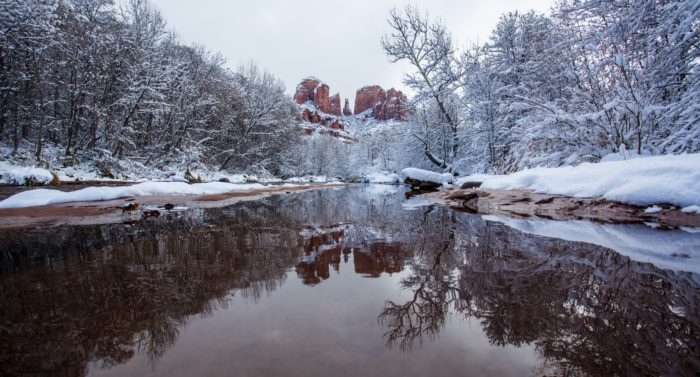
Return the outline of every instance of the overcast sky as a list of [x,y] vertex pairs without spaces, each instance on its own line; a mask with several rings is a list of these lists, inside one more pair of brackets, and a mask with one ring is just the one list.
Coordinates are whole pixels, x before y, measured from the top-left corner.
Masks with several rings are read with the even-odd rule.
[[403,73],[410,68],[404,64],[391,64],[383,53],[380,43],[381,36],[389,32],[386,20],[391,7],[412,4],[445,22],[459,45],[487,40],[500,15],[505,12],[534,10],[547,13],[553,0],[491,0],[487,1],[465,0],[340,0],[229,0],[151,0],[165,17],[171,27],[185,44],[197,43],[222,54],[231,68],[251,60],[283,80],[289,93],[293,93],[297,83],[307,76],[318,77],[330,86],[331,93],[340,92],[342,98],[349,98],[352,106],[356,89],[366,85],[377,84],[387,89],[391,87],[405,89],[401,82]]

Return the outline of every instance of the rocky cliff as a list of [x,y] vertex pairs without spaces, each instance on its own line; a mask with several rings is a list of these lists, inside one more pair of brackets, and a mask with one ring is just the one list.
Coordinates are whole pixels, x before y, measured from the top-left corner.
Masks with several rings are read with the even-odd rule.
[[386,91],[380,86],[374,85],[364,87],[358,90],[356,94],[354,114],[359,115],[372,110],[372,115],[375,119],[383,121],[388,120],[405,120],[407,113],[407,98],[402,92],[393,88]]
[[297,86],[294,99],[299,106],[301,112],[300,117],[302,122],[301,127],[304,133],[310,135],[316,133],[329,135],[351,141],[356,141],[353,137],[344,131],[344,126],[341,116],[342,112],[340,95],[336,93],[335,95],[329,97],[330,87],[315,77],[310,77],[303,80]]
[[341,108],[340,95],[337,93],[331,97],[330,100],[330,108],[329,113],[336,116],[341,116]]
[[405,120],[407,113],[406,106],[407,100],[405,95],[401,92],[392,88],[386,91],[380,86],[376,85],[363,87],[356,92],[354,112],[351,110],[349,100],[345,99],[344,104],[341,108],[341,97],[339,92],[330,97],[330,87],[315,77],[308,77],[297,84],[294,100],[299,106],[302,124],[301,128],[308,134],[318,133],[331,135],[353,141],[353,136],[345,132],[344,117],[359,116],[376,119],[380,121],[395,120]]

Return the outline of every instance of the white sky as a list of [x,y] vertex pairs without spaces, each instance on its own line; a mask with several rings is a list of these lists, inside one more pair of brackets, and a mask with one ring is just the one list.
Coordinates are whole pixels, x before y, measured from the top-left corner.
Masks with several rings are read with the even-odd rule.
[[330,86],[331,93],[340,92],[342,98],[349,98],[352,106],[356,90],[362,86],[376,84],[386,88],[395,87],[406,91],[401,82],[403,72],[409,68],[406,64],[391,64],[381,49],[380,37],[389,32],[386,20],[390,8],[412,4],[445,22],[459,46],[478,41],[487,41],[501,14],[510,11],[525,11],[533,9],[547,14],[553,0],[492,0],[488,1],[464,0],[307,0],[150,0],[164,16],[170,26],[185,44],[196,43],[223,55],[229,67],[234,69],[240,64],[251,60],[283,80],[289,93],[293,93],[297,83],[307,76],[318,77]]

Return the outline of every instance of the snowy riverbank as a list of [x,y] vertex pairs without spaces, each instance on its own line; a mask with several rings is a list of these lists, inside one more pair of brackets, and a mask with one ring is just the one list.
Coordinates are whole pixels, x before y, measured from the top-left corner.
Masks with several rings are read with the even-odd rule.
[[496,176],[482,175],[469,176],[458,179],[456,185],[469,181],[479,181],[483,182],[480,188],[505,190],[528,189],[540,193],[587,198],[601,197],[605,199],[634,205],[647,206],[664,203],[680,207],[685,212],[700,213],[700,154],[673,155],[639,158],[630,160],[582,164],[557,168],[534,168],[507,175]]
[[[278,188],[301,187],[312,186],[308,183],[297,184],[289,183],[281,185],[264,185],[256,183],[238,184],[219,182],[200,183],[190,184],[182,182],[146,182],[133,185],[114,187],[89,187],[74,191],[66,192],[54,189],[33,189],[16,194],[0,202],[0,209],[30,207],[64,203],[78,202],[101,201],[130,197],[141,196],[170,195],[184,196],[211,195],[254,191],[259,190],[270,190]],[[333,184],[329,182],[324,184]]]

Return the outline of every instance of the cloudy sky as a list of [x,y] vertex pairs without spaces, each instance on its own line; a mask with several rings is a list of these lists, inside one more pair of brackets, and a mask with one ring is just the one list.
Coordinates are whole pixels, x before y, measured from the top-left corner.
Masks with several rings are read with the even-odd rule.
[[301,78],[314,75],[330,85],[331,93],[339,92],[343,98],[349,98],[352,105],[356,89],[366,85],[378,84],[386,88],[393,87],[404,89],[401,81],[403,73],[410,68],[404,64],[393,64],[388,61],[380,45],[380,37],[389,32],[386,20],[390,8],[411,4],[435,17],[442,19],[460,45],[486,41],[502,13],[510,11],[526,11],[532,9],[547,13],[553,0],[413,0],[308,0],[151,0],[165,17],[171,27],[185,44],[197,43],[222,54],[231,68],[252,60],[283,80],[290,95]]

